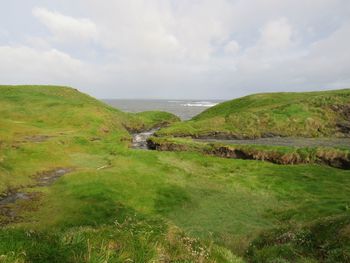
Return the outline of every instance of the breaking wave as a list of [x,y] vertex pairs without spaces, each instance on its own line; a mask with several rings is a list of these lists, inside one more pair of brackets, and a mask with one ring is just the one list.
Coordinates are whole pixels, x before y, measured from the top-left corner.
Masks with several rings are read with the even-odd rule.
[[191,107],[211,107],[216,105],[219,103],[216,103],[208,101],[200,101],[198,102],[191,102],[184,104],[182,104],[182,106]]

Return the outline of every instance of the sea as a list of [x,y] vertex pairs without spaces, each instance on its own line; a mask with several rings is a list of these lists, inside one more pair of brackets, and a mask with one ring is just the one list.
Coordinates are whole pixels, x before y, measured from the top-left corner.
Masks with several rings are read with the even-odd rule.
[[183,120],[188,120],[205,110],[223,101],[220,100],[149,100],[121,99],[104,99],[103,101],[111,106],[126,112],[140,112],[144,111],[157,110],[169,112],[175,114]]

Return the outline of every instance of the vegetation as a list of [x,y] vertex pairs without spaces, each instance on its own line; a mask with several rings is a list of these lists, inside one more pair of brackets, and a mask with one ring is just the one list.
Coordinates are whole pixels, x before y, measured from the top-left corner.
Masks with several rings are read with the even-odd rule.
[[145,111],[147,112],[133,113],[125,113],[126,119],[124,116],[123,123],[125,128],[130,132],[138,132],[146,130],[149,130],[153,128],[158,128],[167,126],[173,123],[180,122],[180,118],[172,114],[167,112],[157,111]]
[[[15,202],[0,205],[0,262],[227,262],[349,262],[350,220],[349,207],[350,175],[349,171],[314,164],[282,165],[252,160],[226,159],[193,152],[160,152],[129,149],[131,135],[127,131],[155,127],[166,122],[176,121],[175,117],[165,113],[125,114],[70,88],[37,86],[2,86],[0,90],[0,192],[8,195],[14,192],[26,193],[26,197]],[[37,183],[59,169],[70,171],[50,185]]]
[[200,137],[239,138],[253,138],[277,136],[325,137],[350,137],[350,90],[338,90],[336,91],[310,92],[304,93],[276,93],[256,94],[233,100],[222,103],[210,108],[189,121],[172,125],[165,129],[160,130],[157,134],[160,136],[164,136],[168,135],[181,137],[185,136]]
[[316,163],[330,165],[330,166],[345,169],[350,169],[350,149],[346,147],[341,148],[327,147],[296,147],[282,146],[260,145],[241,145],[227,144],[220,142],[210,142],[212,143],[195,141],[189,138],[157,137],[152,137],[148,139],[148,144],[151,149],[166,151],[192,151],[221,157],[239,159],[245,159],[267,161],[274,163],[286,165],[291,164],[297,164]]

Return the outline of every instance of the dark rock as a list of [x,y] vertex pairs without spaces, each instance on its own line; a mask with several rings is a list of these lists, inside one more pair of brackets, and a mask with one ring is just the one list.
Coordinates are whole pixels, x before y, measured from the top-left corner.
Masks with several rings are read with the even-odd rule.
[[155,143],[153,140],[147,139],[146,144],[147,142],[147,148],[151,150],[157,150],[157,147],[159,147],[159,144]]

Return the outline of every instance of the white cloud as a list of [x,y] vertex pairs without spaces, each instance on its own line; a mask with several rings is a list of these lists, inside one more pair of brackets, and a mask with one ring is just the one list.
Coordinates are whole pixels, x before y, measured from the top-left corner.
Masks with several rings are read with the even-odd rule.
[[90,0],[86,1],[93,12],[94,19],[101,29],[101,42],[104,47],[114,50],[120,56],[143,58],[155,60],[164,59],[169,59],[177,61],[182,60],[190,60],[207,61],[216,50],[216,44],[224,41],[228,38],[230,31],[230,24],[226,21],[230,20],[229,1],[225,0],[218,0],[214,2],[209,0],[195,1],[191,2],[185,1],[176,1],[176,3],[169,1],[150,0],[146,1],[137,0],[121,1],[106,1],[103,6],[98,2]]
[[32,10],[34,16],[50,30],[53,35],[54,39],[59,42],[68,42],[73,43],[76,41],[96,40],[98,35],[97,27],[91,20],[83,18],[75,18],[61,14],[57,12],[50,11],[44,8],[37,7]]
[[350,23],[346,23],[339,28],[328,37],[315,42],[310,46],[308,54],[303,59],[296,62],[298,67],[303,68],[303,76],[309,80],[307,81],[312,81],[321,83],[332,84],[332,82],[337,83],[344,83],[344,87],[349,87],[350,89],[350,84],[348,81],[346,86],[345,82],[350,80],[350,54],[347,50],[350,45]]
[[1,79],[1,83],[25,83],[29,84],[33,83],[37,84],[58,83],[64,84],[64,81],[71,82],[72,78],[79,78],[85,75],[84,72],[84,67],[83,63],[76,59],[75,59],[64,53],[54,49],[42,51],[23,46],[0,46],[0,57],[1,61],[0,65]]
[[287,22],[289,21],[285,18],[280,18],[280,19],[269,21],[264,27],[261,31],[261,36],[260,43],[263,47],[272,48],[282,48],[287,48],[292,45],[292,41],[293,31],[292,26]]
[[235,54],[240,50],[240,46],[237,41],[233,40],[230,41],[230,42],[226,44],[225,48],[224,48],[226,53],[231,54]]

